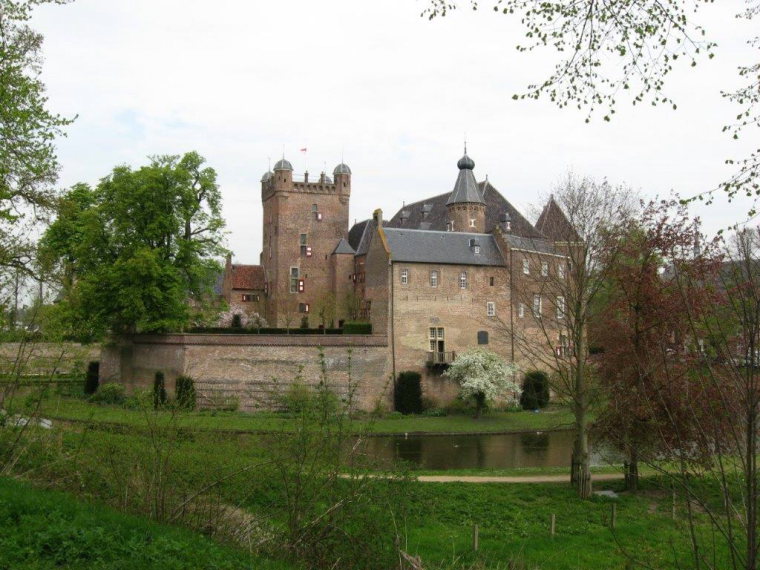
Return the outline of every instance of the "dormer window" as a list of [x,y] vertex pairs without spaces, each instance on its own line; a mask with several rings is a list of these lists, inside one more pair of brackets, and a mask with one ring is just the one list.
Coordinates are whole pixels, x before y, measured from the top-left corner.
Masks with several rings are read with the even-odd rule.
[[474,247],[473,245],[473,251],[474,255],[479,255],[480,253],[480,247],[479,245],[475,245]]

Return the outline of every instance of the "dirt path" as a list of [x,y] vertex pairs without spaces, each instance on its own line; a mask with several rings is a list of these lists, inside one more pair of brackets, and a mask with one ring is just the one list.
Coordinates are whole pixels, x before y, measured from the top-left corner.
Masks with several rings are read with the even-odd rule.
[[[416,477],[419,482],[452,482],[475,483],[569,483],[569,475],[544,475],[522,476],[469,476],[429,475],[423,475]],[[622,473],[592,474],[592,481],[604,481],[622,479],[623,477]]]

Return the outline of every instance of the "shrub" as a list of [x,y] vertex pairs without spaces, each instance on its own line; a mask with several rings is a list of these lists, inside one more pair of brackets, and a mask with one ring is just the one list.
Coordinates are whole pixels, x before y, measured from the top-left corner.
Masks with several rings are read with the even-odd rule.
[[444,417],[448,415],[448,411],[444,408],[429,408],[423,411],[423,415],[430,417]]
[[344,323],[343,328],[343,334],[372,334],[372,324],[367,322],[350,322],[352,321]]
[[166,405],[168,399],[165,387],[165,379],[163,371],[156,371],[153,386],[153,399],[154,409],[158,409]]
[[94,394],[90,396],[90,401],[94,403],[113,405],[122,405],[126,399],[126,394],[124,385],[114,382],[110,383],[106,383],[99,387],[98,391]]
[[87,395],[92,395],[98,390],[99,384],[99,362],[93,361],[89,362],[85,378],[84,389],[84,393]]
[[521,409],[528,410],[532,410],[544,408],[548,405],[550,396],[549,393],[549,381],[548,376],[544,371],[534,370],[526,373],[523,384],[523,389],[520,401]]
[[400,373],[394,389],[394,405],[395,409],[403,414],[418,414],[422,412],[422,399],[421,376],[418,372],[410,371]]
[[308,317],[307,315],[303,315],[300,322],[300,328],[303,329],[307,329],[309,328],[309,324]]
[[177,404],[180,409],[189,410],[194,410],[196,406],[196,392],[194,384],[194,380],[190,377],[185,375],[181,375],[176,378],[175,385],[175,395]]

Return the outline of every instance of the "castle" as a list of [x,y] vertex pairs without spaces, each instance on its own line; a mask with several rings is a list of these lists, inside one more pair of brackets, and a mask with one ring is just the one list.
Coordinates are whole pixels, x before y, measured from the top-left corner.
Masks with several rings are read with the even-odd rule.
[[379,209],[370,218],[348,228],[352,170],[343,162],[334,168],[332,179],[324,173],[311,182],[307,173],[296,181],[291,163],[283,158],[260,179],[263,210],[263,247],[258,265],[239,265],[227,260],[220,291],[235,314],[263,316],[270,326],[297,327],[305,320],[313,327],[339,327],[348,321],[367,321],[372,324],[373,336],[381,338],[387,347],[385,370],[395,378],[400,371],[415,370],[422,374],[425,393],[433,399],[450,400],[457,390],[439,372],[461,352],[481,345],[526,369],[536,366],[531,350],[526,350],[525,339],[535,338],[535,346],[543,350],[563,351],[567,342],[563,330],[565,299],[549,284],[565,278],[569,260],[562,252],[568,245],[568,221],[556,203],[551,198],[534,226],[487,181],[477,182],[474,174],[475,162],[465,153],[457,163],[458,173],[451,191],[404,206],[388,221]]

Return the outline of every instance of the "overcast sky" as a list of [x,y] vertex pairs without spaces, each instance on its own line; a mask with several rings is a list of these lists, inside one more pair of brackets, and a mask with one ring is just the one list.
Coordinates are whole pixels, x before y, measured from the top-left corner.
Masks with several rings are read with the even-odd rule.
[[[51,110],[78,118],[58,144],[63,188],[80,181],[94,184],[117,164],[143,165],[151,155],[198,151],[218,173],[231,248],[240,263],[258,263],[261,241],[260,176],[284,153],[298,173],[331,171],[343,158],[353,171],[350,221],[366,219],[376,207],[390,217],[405,203],[452,190],[465,136],[478,180],[487,177],[506,198],[526,213],[569,171],[630,185],[646,196],[667,196],[672,189],[686,197],[715,187],[732,173],[723,160],[747,155],[757,140],[734,141],[720,129],[739,111],[719,94],[738,85],[737,66],[755,61],[758,54],[744,44],[753,30],[733,16],[743,5],[733,0],[703,7],[699,16],[718,45],[714,60],[702,59],[696,68],[676,69],[668,81],[666,92],[677,100],[678,110],[621,103],[615,119],[608,124],[598,117],[587,125],[582,111],[557,108],[547,101],[513,101],[511,95],[548,76],[554,54],[518,54],[513,46],[522,38],[515,22],[486,8],[478,12],[463,9],[431,22],[419,16],[425,2],[412,0],[363,1],[359,0],[132,0],[125,2],[78,0],[71,5],[39,7],[31,24],[45,35],[43,79],[47,85]],[[719,202],[697,210],[710,232],[741,220],[748,204]]]

